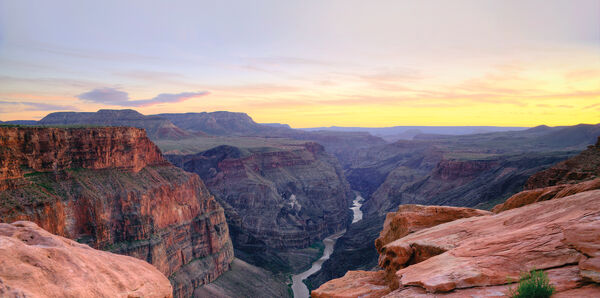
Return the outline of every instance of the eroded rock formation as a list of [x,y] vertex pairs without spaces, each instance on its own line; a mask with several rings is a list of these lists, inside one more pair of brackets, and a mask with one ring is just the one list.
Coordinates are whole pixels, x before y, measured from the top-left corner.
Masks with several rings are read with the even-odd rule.
[[172,297],[172,287],[167,278],[153,266],[144,261],[135,258],[92,249],[88,246],[50,233],[38,227],[35,223],[24,221],[20,221],[10,224],[0,223],[0,296],[5,297],[154,297],[158,298]]
[[48,172],[74,168],[95,169],[126,169],[138,172],[148,165],[166,165],[167,163],[158,149],[147,137],[143,130],[122,127],[108,128],[79,129],[46,128],[34,127],[1,127],[0,132],[0,183],[0,190],[6,189],[15,182],[10,180],[21,178],[25,175],[37,172]]
[[[600,153],[597,144],[575,157],[532,177],[529,184],[542,187],[521,192],[494,208],[495,214],[471,209],[467,214],[455,214],[458,219],[452,220],[451,212],[445,223],[432,222],[430,227],[419,228],[427,225],[427,208],[444,208],[448,207],[400,206],[408,210],[389,214],[384,229],[376,244],[380,254],[379,264],[384,270],[379,273],[360,271],[326,283],[312,293],[319,297],[380,297],[384,295],[388,297],[457,297],[506,296],[513,285],[509,280],[517,280],[522,273],[533,269],[544,270],[557,291],[557,297],[595,297],[600,295],[600,200],[599,180],[594,172]],[[381,294],[379,275],[388,287],[388,293]]]
[[352,194],[335,159],[324,151],[323,147],[316,143],[309,142],[287,148],[269,148],[264,150],[249,152],[245,149],[229,146],[220,146],[198,154],[183,156],[168,156],[171,161],[182,168],[200,175],[213,194],[225,205],[228,221],[236,248],[252,253],[266,247],[277,249],[300,248],[306,247],[315,241],[344,228],[349,220],[350,213],[348,209]]
[[228,269],[233,257],[233,251],[223,210],[211,195],[197,175],[186,172],[166,162],[157,147],[147,138],[143,130],[135,128],[106,127],[65,129],[51,128],[0,128],[2,146],[4,179],[0,180],[6,187],[0,194],[0,220],[4,222],[19,220],[31,220],[52,233],[82,242],[96,248],[133,256],[151,263],[172,281],[175,296],[190,296],[194,289],[217,278],[220,274]]
[[578,183],[582,181],[594,179],[600,176],[600,136],[595,145],[591,145],[585,150],[576,156],[560,163],[548,169],[535,174],[529,178],[525,186],[525,189],[532,189],[556,185]]
[[600,188],[600,136],[596,144],[589,147],[578,155],[557,164],[550,168],[532,175],[528,180],[525,186],[526,190],[512,196],[503,203],[496,206],[492,210],[496,213],[541,201],[560,198],[581,192]]
[[440,206],[407,205],[400,205],[397,212],[391,212],[387,214],[383,229],[375,242],[375,246],[380,253],[385,245],[395,240],[403,237],[411,233],[457,219],[492,214],[488,211],[469,208]]
[[82,125],[86,126],[93,125],[95,126],[136,127],[145,129],[149,137],[154,140],[163,139],[179,140],[205,134],[200,132],[189,132],[175,125],[167,119],[159,116],[147,116],[131,109],[116,110],[102,109],[95,112],[57,112],[49,114],[37,123],[41,125]]
[[[509,279],[518,280],[520,274],[534,268],[546,271],[560,293],[584,287],[586,291],[600,294],[600,286],[593,283],[598,274],[597,255],[600,251],[598,227],[600,227],[600,190],[591,190],[559,199],[535,203],[496,214],[478,216],[460,219],[415,232],[383,246],[380,264],[386,269],[394,265],[395,279],[386,281],[392,292],[389,297],[409,297],[417,295],[431,296],[435,293],[447,293],[458,296],[492,291],[507,294]],[[325,284],[314,292],[322,297],[336,297],[336,290]]]

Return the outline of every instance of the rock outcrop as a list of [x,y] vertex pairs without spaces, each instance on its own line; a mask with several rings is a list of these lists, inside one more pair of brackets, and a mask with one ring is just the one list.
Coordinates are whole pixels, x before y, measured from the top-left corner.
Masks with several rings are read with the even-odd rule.
[[230,146],[220,146],[198,154],[183,156],[167,156],[171,161],[186,170],[199,174],[213,194],[226,206],[227,217],[236,249],[246,251],[250,254],[266,247],[282,250],[290,248],[304,248],[332,233],[344,229],[349,220],[350,212],[348,208],[352,198],[352,194],[335,159],[325,152],[319,144],[308,142],[286,148],[270,148],[253,151]]
[[[488,215],[492,212],[482,210],[458,207],[438,206],[408,205],[400,205],[397,212],[392,212],[388,213],[379,237],[375,242],[375,246],[379,253],[386,254],[384,247],[389,243],[415,232],[444,223],[456,220],[462,218],[466,218],[476,216]],[[385,263],[389,260],[383,254],[379,265],[383,268],[395,268],[394,272],[400,268]],[[417,262],[420,257],[418,257],[413,261]],[[393,252],[389,251],[387,253],[393,254]]]
[[369,298],[381,297],[391,292],[391,291],[385,280],[383,271],[349,271],[341,278],[332,280],[324,284],[317,290],[311,292],[311,297],[316,298],[360,297]]
[[512,196],[503,203],[497,205],[491,210],[496,213],[497,213],[537,202],[561,198],[574,194],[590,190],[600,189],[600,178],[575,184],[564,184],[545,187],[522,191]]
[[578,155],[554,166],[548,169],[535,174],[530,177],[525,185],[525,189],[532,189],[557,185],[577,183],[582,181],[594,179],[600,177],[600,136],[595,145],[591,145],[585,150]]
[[588,190],[600,189],[600,136],[596,144],[590,146],[581,153],[550,168],[532,175],[528,180],[525,186],[526,190],[512,196],[503,203],[496,206],[492,209],[496,213],[541,201],[560,198]]
[[143,130],[135,128],[106,127],[102,128],[0,128],[3,156],[3,167],[5,190],[0,193],[0,221],[28,220],[35,222],[49,232],[85,243],[95,248],[136,257],[152,264],[170,279],[177,297],[190,296],[194,289],[215,279],[228,268],[233,258],[233,250],[223,209],[210,194],[198,176],[184,171],[166,162],[157,147],[148,140]]
[[[600,156],[594,145],[579,155],[556,166],[533,176],[529,181],[535,181],[540,188],[520,192],[494,208],[494,213],[470,209],[459,212],[448,210],[432,217],[428,211],[450,207],[419,206],[409,205],[400,207],[398,212],[388,214],[384,228],[376,244],[380,255],[379,264],[383,271],[373,272],[358,271],[336,280],[329,281],[313,292],[313,296],[324,297],[428,297],[459,297],[506,296],[513,284],[509,280],[517,280],[522,273],[534,269],[545,271],[557,292],[557,297],[595,297],[600,295],[600,203],[599,178],[593,179],[595,175],[581,174],[571,175],[567,173],[594,172],[581,169],[586,167]],[[387,293],[382,294],[381,281],[388,285]],[[547,178],[557,176],[562,179]]]
[[0,190],[4,190],[14,183],[11,179],[19,179],[36,172],[50,172],[73,168],[96,169],[124,169],[136,172],[149,165],[164,165],[168,164],[156,146],[146,137],[146,133],[140,129],[132,129],[123,127],[107,128],[81,129],[45,128],[35,127],[26,128],[18,127],[1,127],[0,133]]
[[[395,280],[387,282],[392,292],[389,297],[431,296],[446,293],[456,296],[489,294],[493,292],[505,295],[509,286],[509,279],[518,280],[520,274],[534,268],[546,271],[559,294],[577,290],[600,295],[600,287],[593,282],[598,275],[597,256],[600,251],[598,232],[600,225],[600,190],[591,190],[555,200],[540,202],[492,215],[484,215],[460,219],[415,232],[383,246],[380,263],[383,267],[400,265],[400,269],[395,272]],[[336,297],[336,290],[326,283],[314,292],[322,297]]]
[[323,264],[322,270],[307,279],[311,284],[317,286],[333,278],[342,277],[347,270],[368,270],[377,264],[378,255],[373,244],[380,230],[372,227],[382,227],[386,212],[393,212],[402,204],[442,205],[490,209],[522,190],[529,177],[557,163],[575,155],[591,143],[596,142],[600,129],[600,125],[578,125],[569,127],[540,127],[522,131],[502,132],[456,136],[432,136],[380,146],[347,150],[346,154],[338,154],[352,188],[360,191],[366,200],[362,208],[364,215],[363,222],[349,227],[347,233],[336,242],[336,248],[330,259]]
[[155,268],[146,262],[135,258],[92,249],[88,246],[50,233],[38,227],[35,223],[24,221],[18,221],[11,224],[0,223],[0,296],[5,297],[152,297],[160,298],[172,296],[172,288],[168,279]]

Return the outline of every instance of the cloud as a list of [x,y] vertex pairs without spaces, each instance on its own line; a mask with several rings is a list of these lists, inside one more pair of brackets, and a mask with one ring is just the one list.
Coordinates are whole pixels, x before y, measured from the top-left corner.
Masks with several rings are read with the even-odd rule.
[[97,88],[76,96],[78,98],[84,101],[118,106],[127,107],[144,107],[166,103],[176,103],[185,101],[192,98],[203,96],[210,93],[206,91],[194,92],[186,92],[175,94],[162,93],[151,99],[135,100],[130,100],[128,93],[114,88],[104,87],[106,88]]
[[300,57],[278,56],[271,56],[267,57],[258,57],[246,58],[245,60],[249,61],[252,64],[281,66],[282,65],[299,65],[322,66],[333,66],[336,64],[334,63],[320,60],[304,58]]
[[5,113],[9,112],[22,111],[45,111],[68,110],[79,110],[75,107],[66,105],[58,105],[42,103],[35,102],[19,101],[0,101],[0,112]]

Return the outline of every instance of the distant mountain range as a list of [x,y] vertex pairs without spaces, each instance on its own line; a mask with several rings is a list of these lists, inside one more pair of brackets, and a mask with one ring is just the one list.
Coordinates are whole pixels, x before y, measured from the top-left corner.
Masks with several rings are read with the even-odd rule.
[[58,112],[49,114],[40,121],[30,120],[17,120],[0,122],[4,124],[27,125],[79,125],[132,126],[146,129],[150,137],[175,139],[193,136],[190,132],[219,136],[244,135],[262,135],[271,134],[275,132],[279,135],[295,131],[300,135],[301,131],[312,132],[365,132],[391,142],[399,140],[406,140],[422,134],[445,135],[461,135],[508,131],[516,131],[528,129],[527,127],[473,126],[405,126],[383,127],[342,127],[336,126],[293,129],[287,124],[275,123],[258,123],[245,113],[223,111],[194,113],[165,113],[153,115],[144,115],[132,109],[116,110],[103,109],[96,112]]
[[359,132],[367,132],[371,134],[382,138],[387,141],[392,142],[400,140],[412,140],[415,136],[424,134],[443,135],[461,135],[508,131],[518,131],[527,129],[530,127],[512,127],[490,126],[404,126],[382,127],[347,127],[331,126],[329,127],[301,128],[301,130],[310,131],[333,131],[346,132],[350,131]]

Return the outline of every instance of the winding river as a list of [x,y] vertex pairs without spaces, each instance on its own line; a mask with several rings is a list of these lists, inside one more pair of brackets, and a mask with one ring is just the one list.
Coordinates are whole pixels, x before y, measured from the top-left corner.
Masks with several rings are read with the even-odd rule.
[[[329,258],[333,251],[336,240],[342,236],[345,232],[345,230],[329,236],[322,241],[325,246],[322,256],[312,264],[311,268],[301,273],[292,276],[292,289],[294,298],[308,298],[311,294],[303,281],[311,275],[317,272],[321,269],[323,263]],[[359,222],[362,218],[363,214],[360,208],[362,206],[363,198],[358,194],[353,202],[353,206],[350,208],[353,212],[353,218],[352,223]]]

